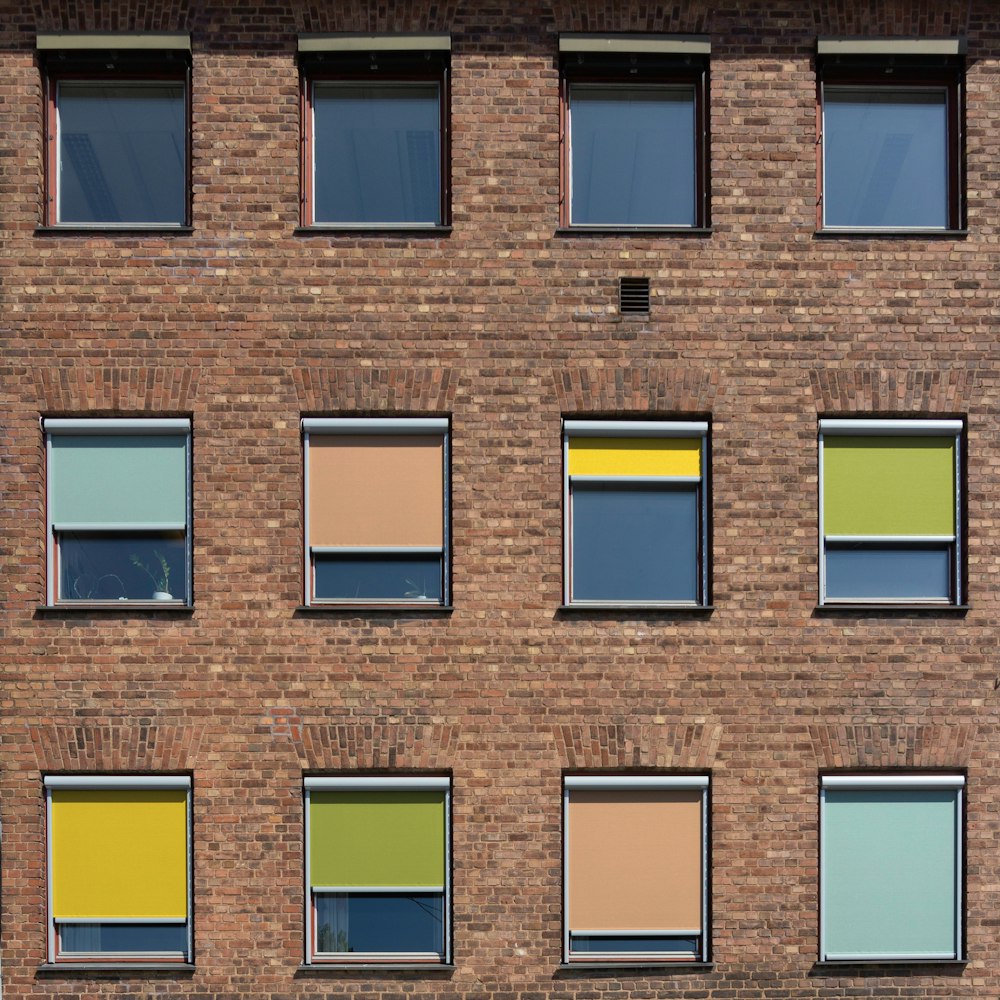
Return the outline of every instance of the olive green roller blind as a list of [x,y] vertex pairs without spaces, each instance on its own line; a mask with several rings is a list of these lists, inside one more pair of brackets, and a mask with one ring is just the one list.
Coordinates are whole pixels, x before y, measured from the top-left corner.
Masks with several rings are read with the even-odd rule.
[[955,438],[947,436],[827,436],[823,439],[823,468],[824,535],[891,536],[951,535],[955,534]]
[[70,529],[74,527],[183,526],[187,523],[187,478],[186,435],[101,434],[87,435],[51,435],[49,482],[51,520],[59,529]]
[[441,791],[312,791],[310,795],[310,883],[315,887],[424,887],[441,889],[445,883],[445,793]]

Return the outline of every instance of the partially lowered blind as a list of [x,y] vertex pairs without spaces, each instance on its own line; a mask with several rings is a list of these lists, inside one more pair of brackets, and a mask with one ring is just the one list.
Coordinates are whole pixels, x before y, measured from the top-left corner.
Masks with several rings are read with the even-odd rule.
[[611,437],[573,437],[569,439],[569,475],[624,476],[673,476],[694,477],[701,475],[701,438]]

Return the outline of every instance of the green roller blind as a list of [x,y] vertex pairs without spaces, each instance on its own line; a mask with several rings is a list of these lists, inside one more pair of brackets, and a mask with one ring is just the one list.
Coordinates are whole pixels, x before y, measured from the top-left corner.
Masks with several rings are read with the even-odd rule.
[[955,438],[947,436],[832,436],[824,436],[823,446],[824,466],[824,535],[950,535],[955,533]]
[[51,438],[50,467],[50,510],[53,523],[66,529],[75,525],[108,526],[187,524],[187,506],[186,435],[147,435],[135,434],[67,435],[53,434]]
[[957,919],[958,796],[956,790],[826,790],[822,835],[823,929],[826,956],[874,956],[950,955],[958,958]]
[[445,883],[445,793],[441,791],[342,791],[324,792],[312,791],[310,795],[310,879],[312,886],[377,887],[443,887]]

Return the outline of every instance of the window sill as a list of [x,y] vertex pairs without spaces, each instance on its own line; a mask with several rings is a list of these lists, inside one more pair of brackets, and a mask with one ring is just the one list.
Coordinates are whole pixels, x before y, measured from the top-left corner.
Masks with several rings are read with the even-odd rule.
[[171,602],[158,602],[124,601],[119,603],[80,603],[48,605],[42,604],[35,606],[36,613],[51,615],[84,613],[88,614],[103,613],[114,615],[126,615],[134,613],[181,614],[188,615],[193,613],[194,605]]
[[713,604],[701,605],[677,604],[652,604],[607,602],[595,603],[580,603],[562,604],[557,607],[557,611],[561,613],[619,612],[638,613],[675,614],[679,613],[688,614],[711,613],[716,609]]
[[450,225],[424,225],[387,224],[383,225],[358,226],[344,225],[317,225],[296,227],[293,233],[297,236],[330,236],[341,235],[354,237],[361,236],[440,237],[450,235],[454,228]]
[[455,971],[455,964],[440,963],[388,962],[324,962],[312,964],[302,964],[297,967],[296,974],[300,975],[341,973],[355,971],[376,971],[383,974],[399,971],[404,972],[444,973],[449,974]]
[[557,228],[553,234],[557,237],[572,237],[576,236],[595,237],[647,236],[651,237],[670,236],[706,237],[712,235],[713,231],[711,227],[663,226],[623,226],[573,226]]
[[814,237],[821,239],[890,239],[894,240],[909,239],[942,239],[946,240],[963,239],[969,235],[969,229],[901,229],[830,228],[815,230]]
[[194,227],[189,225],[135,224],[114,225],[110,224],[90,223],[86,224],[63,224],[51,226],[38,226],[34,231],[35,235],[48,236],[72,234],[118,236],[153,234],[173,234],[188,235],[194,233]]
[[713,970],[715,966],[713,962],[685,961],[601,962],[574,961],[561,963],[557,968],[560,973],[576,971],[602,971],[613,972],[619,970],[654,970],[659,972],[669,970],[689,971],[694,970]]
[[294,609],[296,614],[336,615],[334,616],[401,613],[408,615],[450,615],[454,610],[454,605],[404,604],[359,604],[355,605],[329,604],[299,605]]
[[813,609],[816,615],[849,613],[853,615],[870,613],[882,615],[895,613],[904,614],[919,612],[923,614],[932,613],[947,615],[965,615],[972,607],[967,604],[958,605],[934,603],[888,603],[844,602],[818,605]]
[[43,974],[73,973],[90,972],[96,973],[115,972],[154,972],[191,974],[195,971],[195,965],[190,963],[176,962],[95,962],[90,963],[64,962],[44,963],[36,967],[36,972]]
[[813,967],[819,970],[828,969],[832,970],[836,969],[838,975],[842,975],[843,967],[867,968],[890,965],[895,966],[963,966],[968,964],[968,959],[901,958],[897,959],[887,958],[875,958],[871,959],[830,959],[818,960]]

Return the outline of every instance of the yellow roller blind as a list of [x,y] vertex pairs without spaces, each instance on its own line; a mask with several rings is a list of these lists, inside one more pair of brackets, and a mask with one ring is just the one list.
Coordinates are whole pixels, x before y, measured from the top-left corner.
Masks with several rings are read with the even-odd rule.
[[51,844],[53,917],[57,920],[175,919],[187,917],[187,792],[183,789],[100,790],[96,789],[52,789],[51,794]]
[[574,437],[569,438],[569,475],[688,476],[701,476],[701,438],[609,437]]

